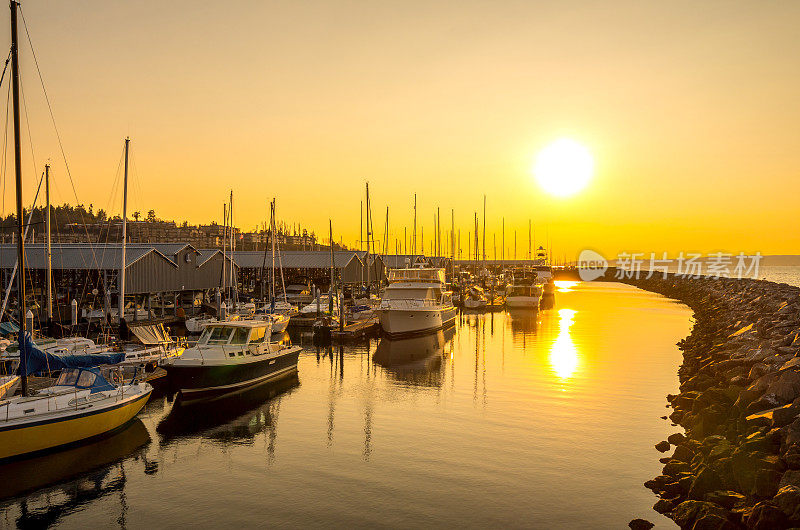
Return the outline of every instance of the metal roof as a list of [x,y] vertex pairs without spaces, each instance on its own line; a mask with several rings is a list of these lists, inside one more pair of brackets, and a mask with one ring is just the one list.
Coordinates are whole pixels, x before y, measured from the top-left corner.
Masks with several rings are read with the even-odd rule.
[[[204,264],[213,257],[218,254],[223,255],[222,251],[218,249],[201,249],[199,250],[195,249],[198,255],[198,259],[197,262],[198,266],[202,266]],[[225,255],[227,262],[233,262],[236,266],[240,266],[234,261],[233,261],[227,252]]]
[[[52,244],[52,265],[54,269],[71,270],[117,270],[120,266],[122,254],[121,244]],[[46,250],[44,244],[26,244],[26,268],[31,269],[47,269]],[[151,246],[135,244],[127,246],[125,260],[128,267],[149,253],[155,253],[172,263],[170,259]],[[0,268],[13,268],[17,259],[17,246],[10,244],[1,244],[0,249]]]
[[[331,251],[282,251],[276,254],[276,265],[281,264],[285,268],[312,269],[328,269],[331,265]],[[234,260],[240,268],[260,269],[264,263],[264,251],[236,251],[232,254]],[[352,260],[357,260],[360,266],[363,263],[354,251],[334,251],[334,268],[341,269],[347,267]],[[266,255],[266,266],[271,268],[272,260],[272,254],[269,250]]]
[[157,250],[166,256],[174,256],[183,250],[188,247],[196,253],[199,252],[191,244],[187,243],[148,243],[146,244],[129,244],[129,248],[132,245],[139,245],[151,247]]

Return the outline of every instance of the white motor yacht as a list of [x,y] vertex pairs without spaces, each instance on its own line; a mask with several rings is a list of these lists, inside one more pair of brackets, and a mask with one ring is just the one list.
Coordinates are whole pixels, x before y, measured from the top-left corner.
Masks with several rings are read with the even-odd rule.
[[380,306],[377,311],[383,331],[390,335],[397,336],[408,335],[436,330],[450,325],[455,321],[456,309],[452,303],[452,293],[446,290],[445,269],[417,267],[413,268],[390,270],[389,284],[386,288]]

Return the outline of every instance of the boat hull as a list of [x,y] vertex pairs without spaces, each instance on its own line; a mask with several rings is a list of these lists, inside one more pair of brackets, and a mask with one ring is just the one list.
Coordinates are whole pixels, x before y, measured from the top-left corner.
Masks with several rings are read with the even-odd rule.
[[456,307],[451,307],[416,309],[382,309],[378,311],[380,324],[383,331],[390,336],[396,337],[409,336],[417,334],[422,334],[448,327],[454,323],[456,315]]
[[275,380],[291,375],[297,371],[297,364],[301,348],[297,347],[284,354],[276,357],[271,356],[244,363],[228,364],[185,365],[178,363],[166,366],[170,388],[180,393],[182,397],[200,398],[225,393],[268,381]]
[[273,320],[272,330],[272,334],[277,334],[285,332],[288,326],[290,321],[290,317],[284,317]]
[[508,308],[531,309],[538,309],[540,301],[540,297],[522,296],[508,296],[506,299],[506,305]]
[[150,396],[152,388],[139,395],[115,405],[98,410],[88,409],[60,417],[39,420],[26,424],[4,426],[0,427],[0,461],[10,460],[72,444],[79,441],[107,434],[123,426],[133,419],[144,406]]

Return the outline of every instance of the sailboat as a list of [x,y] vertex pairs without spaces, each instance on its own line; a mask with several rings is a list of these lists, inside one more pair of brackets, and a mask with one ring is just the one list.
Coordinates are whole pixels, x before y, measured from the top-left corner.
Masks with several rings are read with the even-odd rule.
[[[270,233],[272,261],[270,280],[270,288],[269,295],[270,303],[269,307],[265,307],[265,313],[272,322],[272,333],[283,333],[288,327],[290,320],[290,314],[295,308],[287,301],[285,285],[283,286],[284,298],[282,302],[276,300],[276,251],[277,247],[276,234],[275,199],[270,204]],[[280,270],[282,285],[284,282],[282,265]],[[265,261],[266,259],[266,248],[265,250]]]
[[[150,384],[134,380],[127,384],[122,383],[122,372],[116,371],[120,384],[113,384],[97,369],[100,365],[117,363],[124,359],[124,354],[104,354],[57,356],[45,353],[33,344],[26,322],[25,244],[23,221],[19,81],[19,69],[17,27],[18,2],[10,0],[12,47],[11,48],[13,120],[14,128],[17,240],[18,264],[17,291],[20,320],[18,337],[20,357],[17,374],[20,378],[22,395],[0,401],[0,460],[16,458],[66,445],[105,434],[122,426],[132,419],[146,403],[152,391]],[[27,377],[34,373],[52,369],[60,370],[60,377],[53,386],[30,396]]]
[[112,372],[109,367],[103,375],[98,366],[116,364],[124,360],[124,353],[77,355],[60,357],[40,351],[27,336],[22,349],[25,368],[20,365],[19,373],[24,385],[28,375],[47,370],[59,370],[60,374],[54,385],[31,396],[24,395],[0,401],[0,461],[48,450],[105,434],[115,430],[135,417],[147,401],[153,389],[150,385],[135,378],[131,383],[115,385],[109,379],[122,381],[123,374],[120,368]]
[[119,298],[118,303],[118,314],[123,316],[119,322],[121,335],[127,335],[128,330],[137,340],[136,342],[128,341],[122,342],[113,350],[125,352],[125,364],[140,366],[151,364],[159,364],[168,359],[180,356],[186,348],[170,338],[162,324],[151,324],[144,326],[128,327],[125,316],[125,281],[127,241],[127,217],[128,177],[130,138],[126,137],[124,143],[124,179],[121,254],[120,266],[118,277]]

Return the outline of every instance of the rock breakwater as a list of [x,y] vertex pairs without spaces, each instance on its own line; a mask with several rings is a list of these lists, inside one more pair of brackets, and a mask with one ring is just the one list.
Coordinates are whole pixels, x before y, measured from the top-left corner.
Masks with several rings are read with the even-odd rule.
[[666,396],[672,411],[668,418],[685,429],[685,433],[676,433],[655,445],[662,452],[672,451],[671,455],[661,459],[664,465],[662,474],[644,483],[660,497],[653,508],[674,520],[681,528],[712,529],[800,527],[800,354],[800,288],[758,280],[721,278],[686,278],[657,274],[650,278],[628,279],[623,282],[679,300],[693,309],[695,320],[692,333],[678,344],[683,353],[683,362],[679,370],[680,393]]

